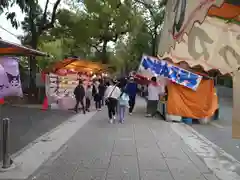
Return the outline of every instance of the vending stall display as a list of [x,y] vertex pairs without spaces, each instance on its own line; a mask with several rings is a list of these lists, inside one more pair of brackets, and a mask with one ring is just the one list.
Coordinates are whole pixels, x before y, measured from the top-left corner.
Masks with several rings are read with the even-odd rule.
[[[166,11],[162,33],[159,39],[158,54],[158,58],[161,59],[169,58],[174,64],[178,64],[182,62],[186,63],[189,69],[197,69],[206,74],[206,76],[214,77],[220,75],[228,75],[233,76],[234,89],[239,89],[240,85],[239,81],[237,81],[240,67],[239,44],[239,36],[240,28],[239,24],[240,20],[240,7],[239,1],[221,0],[205,0],[207,1],[191,0],[180,1],[176,0],[168,0],[166,7]],[[208,97],[212,97],[211,101],[213,102],[210,108],[207,102],[200,109],[204,109],[206,118],[209,116],[205,108],[209,109],[213,112],[213,108],[215,103],[214,96],[216,96],[215,89],[213,83],[213,79],[209,79],[205,84],[205,80],[201,81],[196,92],[184,92],[184,96],[192,98],[191,102],[187,100],[181,102],[190,103],[195,99],[196,101],[195,93],[199,94],[199,97],[204,96],[200,91],[203,91],[202,87],[207,86],[208,90]],[[233,137],[240,137],[239,128],[240,128],[239,113],[239,104],[234,104],[233,119]],[[174,93],[182,97],[183,95],[181,90],[180,90],[175,83]],[[238,99],[238,91],[233,90],[234,99]],[[195,117],[200,115],[199,113],[191,113],[187,115]],[[173,103],[172,106],[177,106],[182,103]],[[171,113],[176,113],[173,109],[171,109]],[[185,110],[190,109],[185,106]],[[186,114],[187,110],[182,114]],[[185,87],[184,90],[188,90]],[[182,107],[182,112],[184,111]]]
[[[43,52],[33,49],[17,44],[4,40],[0,38],[0,91],[0,100],[2,105],[5,102],[11,103],[14,102],[14,103],[19,101],[17,100],[21,100],[24,99],[24,96],[22,88],[20,73],[19,67],[19,63],[21,59],[18,57],[25,56],[47,56],[47,54]],[[21,97],[22,98],[17,98],[17,97]]]
[[74,95],[74,90],[79,83],[79,79],[83,82],[83,86],[86,88],[87,86],[92,84],[92,79],[99,79],[108,75],[105,67],[99,63],[84,60],[76,59],[66,59],[61,62],[56,63],[51,67],[45,70],[45,73],[47,73],[45,84],[46,84],[46,94],[49,102],[48,102],[51,108],[54,109],[70,110],[74,108],[76,102]]
[[203,119],[209,118],[213,116],[218,106],[217,98],[214,87],[214,82],[210,77],[206,77],[204,74],[194,71],[190,68],[186,66],[184,70],[180,64],[174,64],[167,60],[161,60],[157,58],[145,55],[143,55],[139,68],[138,73],[136,77],[145,77],[145,79],[149,79],[153,76],[157,77],[159,88],[165,89],[165,95],[160,97],[158,106],[158,110],[164,119],[168,120],[181,121],[185,118],[192,119],[198,119],[201,123]]

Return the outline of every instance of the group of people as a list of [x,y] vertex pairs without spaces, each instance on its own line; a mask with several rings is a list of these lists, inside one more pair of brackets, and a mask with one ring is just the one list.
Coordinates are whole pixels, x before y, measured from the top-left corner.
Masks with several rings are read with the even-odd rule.
[[129,114],[131,115],[135,105],[135,101],[137,93],[137,85],[134,81],[134,77],[131,77],[127,80],[110,80],[105,83],[102,79],[98,80],[94,80],[92,85],[89,85],[85,88],[82,80],[79,80],[79,84],[74,90],[75,100],[76,98],[75,112],[78,112],[79,108],[79,104],[81,105],[81,109],[85,115],[85,113],[90,111],[91,101],[94,100],[95,104],[96,110],[100,111],[102,106],[106,104],[108,108],[108,112],[109,122],[112,123],[116,120],[116,113],[119,112],[119,123],[123,123],[125,115],[126,108],[129,107]]
[[[87,87],[85,88],[82,80],[79,80],[79,83],[74,90],[75,100],[76,98],[76,104],[74,109],[76,113],[77,111],[78,113],[79,108],[79,104],[81,104],[81,108],[80,108],[83,112],[85,115],[85,113],[90,111],[90,109],[92,98],[95,102],[95,105],[96,109],[100,111],[103,104],[105,103],[103,103],[106,86],[103,82],[103,80],[99,79],[101,80],[94,80],[92,85],[87,85]],[[84,101],[85,99],[85,103]]]
[[123,79],[119,81],[116,81],[112,80],[106,90],[105,95],[106,104],[108,108],[108,111],[109,123],[114,123],[116,120],[116,112],[118,112],[119,118],[119,123],[124,123],[126,109],[127,107],[131,116],[135,105],[135,101],[138,89],[133,77],[131,77],[127,80]]
[[[138,91],[137,83],[134,81],[134,77],[130,77],[127,79],[123,78],[121,81],[115,80],[111,80],[105,83],[103,80],[94,80],[92,85],[87,86],[86,91],[82,81],[80,79],[78,86],[75,88],[74,93],[76,100],[76,105],[74,110],[78,113],[78,107],[80,103],[84,114],[90,110],[91,103],[92,99],[95,101],[95,105],[96,109],[100,111],[102,106],[106,104],[108,109],[109,124],[116,122],[116,114],[118,113],[118,123],[124,123],[126,109],[128,108],[129,113],[131,116],[135,105],[136,96]],[[151,81],[148,85],[147,90],[147,112],[146,117],[152,117],[157,113],[157,109],[159,98],[165,94],[164,88],[159,85],[157,81],[156,77],[151,77]],[[85,98],[86,106],[84,100]]]

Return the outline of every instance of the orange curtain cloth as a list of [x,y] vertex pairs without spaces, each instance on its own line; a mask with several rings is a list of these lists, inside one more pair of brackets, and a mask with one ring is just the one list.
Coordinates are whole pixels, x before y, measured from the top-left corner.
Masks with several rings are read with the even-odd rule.
[[214,86],[214,84],[213,80],[202,80],[197,89],[197,91],[194,91],[183,86],[173,83],[169,83],[168,86],[168,93],[167,110],[168,114],[175,115],[197,119],[209,117],[213,116],[214,113],[218,107],[218,100]]
[[24,51],[24,49],[16,48],[8,47],[10,48],[0,48],[0,54],[14,54],[14,53],[18,54],[19,53],[23,53]]
[[208,14],[210,16],[216,16],[228,19],[236,19],[234,20],[240,21],[240,16],[239,18],[240,12],[240,6],[232,5],[233,4],[224,3],[220,8],[216,7],[214,7],[214,6],[209,9]]

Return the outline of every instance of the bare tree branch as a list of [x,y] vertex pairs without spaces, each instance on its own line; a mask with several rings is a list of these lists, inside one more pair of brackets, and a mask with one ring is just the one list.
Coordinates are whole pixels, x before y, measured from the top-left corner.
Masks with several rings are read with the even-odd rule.
[[47,24],[43,26],[40,30],[42,32],[43,31],[54,27],[54,23],[56,19],[56,17],[57,9],[61,1],[62,0],[57,0],[54,5],[53,7],[51,20],[50,23]]
[[46,0],[46,2],[43,15],[41,21],[40,27],[39,30],[41,31],[46,23],[47,17],[47,12],[49,1],[50,0]]
[[[156,17],[156,15],[153,10],[154,8],[152,4],[149,4],[147,3],[143,0],[135,0],[135,2],[143,5],[149,12],[154,22],[156,23],[156,21],[158,21]],[[163,7],[167,4],[167,0],[161,0],[158,6],[158,8],[162,8]]]
[[101,51],[101,49],[100,51],[98,46],[99,44],[98,45],[90,44],[90,46],[96,49],[96,51],[100,53]]

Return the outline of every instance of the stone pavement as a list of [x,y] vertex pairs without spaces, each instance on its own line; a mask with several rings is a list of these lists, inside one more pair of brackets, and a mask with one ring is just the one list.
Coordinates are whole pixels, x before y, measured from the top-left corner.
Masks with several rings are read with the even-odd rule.
[[194,153],[189,148],[177,134],[172,129],[170,123],[158,119],[144,118],[144,100],[138,99],[137,103],[136,112],[131,116],[127,116],[125,124],[108,124],[106,116],[107,114],[106,110],[99,112],[70,139],[67,144],[63,146],[59,152],[51,157],[29,180],[106,180],[218,180],[198,156]]
[[[43,111],[39,109],[35,108],[21,107],[16,107],[8,105],[3,105],[5,106],[0,107],[0,116],[3,118],[7,117],[10,118],[10,154],[13,154],[19,151],[27,145],[45,133],[51,130],[71,117],[75,115],[75,112],[65,111],[54,110],[48,111]],[[0,123],[0,142],[1,144],[2,127],[2,123]],[[2,149],[0,147],[0,155]],[[0,160],[3,158],[0,156]]]

